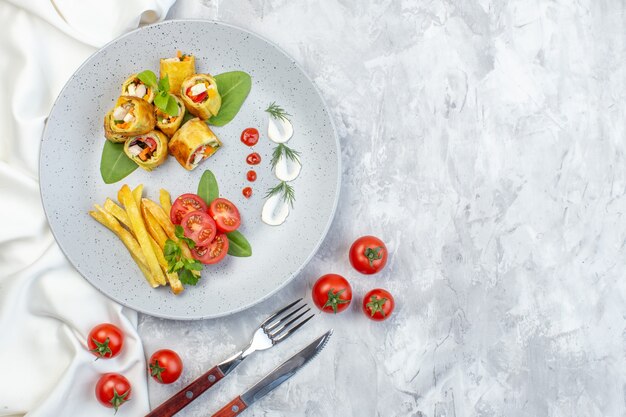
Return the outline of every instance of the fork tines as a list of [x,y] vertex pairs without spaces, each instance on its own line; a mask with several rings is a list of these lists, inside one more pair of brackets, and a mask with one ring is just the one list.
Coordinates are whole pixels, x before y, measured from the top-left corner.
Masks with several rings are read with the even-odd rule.
[[274,345],[283,340],[296,331],[312,318],[315,316],[311,314],[301,320],[299,320],[311,310],[309,306],[301,298],[283,308],[272,315],[262,323],[261,327],[271,340]]

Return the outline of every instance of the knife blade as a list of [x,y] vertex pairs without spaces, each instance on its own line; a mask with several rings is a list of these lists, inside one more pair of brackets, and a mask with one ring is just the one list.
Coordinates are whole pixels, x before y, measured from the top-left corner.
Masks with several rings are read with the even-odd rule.
[[333,331],[332,329],[327,332],[315,340],[299,352],[279,366],[245,392],[229,403],[211,417],[233,417],[238,415],[247,408],[277,387],[290,378],[319,353],[324,348],[330,337]]

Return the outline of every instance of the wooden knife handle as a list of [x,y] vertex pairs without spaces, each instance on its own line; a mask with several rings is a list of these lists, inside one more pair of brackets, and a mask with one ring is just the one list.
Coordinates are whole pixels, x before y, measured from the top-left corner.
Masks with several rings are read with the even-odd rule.
[[148,414],[145,417],[170,417],[177,413],[214,385],[216,383],[224,377],[224,375],[217,366],[215,366],[194,381]]
[[247,408],[247,406],[239,395],[237,398],[236,398],[213,415],[212,417],[233,417],[238,416],[241,412]]

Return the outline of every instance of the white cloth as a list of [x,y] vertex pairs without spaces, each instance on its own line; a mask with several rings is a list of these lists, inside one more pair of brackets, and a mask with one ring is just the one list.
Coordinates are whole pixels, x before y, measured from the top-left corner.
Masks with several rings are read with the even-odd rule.
[[[143,347],[136,330],[137,314],[109,300],[84,280],[69,264],[54,241],[43,213],[38,186],[38,168],[39,146],[44,122],[57,95],[76,68],[98,47],[140,24],[163,20],[174,0],[13,0],[9,2],[0,0],[0,123],[3,131],[0,140],[0,371],[0,416],[112,416],[112,410],[101,406],[95,399],[95,385],[100,375],[107,372],[123,373],[132,384],[132,399],[120,408],[118,416],[139,416],[148,412],[147,375]],[[103,322],[112,322],[121,328],[126,336],[123,352],[117,358],[94,361],[95,357],[86,349],[86,338],[91,327]]]

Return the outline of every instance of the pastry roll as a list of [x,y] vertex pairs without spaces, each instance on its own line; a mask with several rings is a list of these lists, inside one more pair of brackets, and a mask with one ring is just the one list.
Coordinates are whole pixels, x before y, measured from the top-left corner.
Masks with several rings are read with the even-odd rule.
[[166,160],[168,153],[168,140],[166,135],[156,129],[147,133],[129,138],[124,145],[124,151],[128,157],[145,170],[150,171],[162,164]]
[[112,112],[109,125],[112,132],[124,136],[133,136],[147,133],[154,129],[156,122],[153,106],[145,100],[131,96],[122,96],[117,99],[116,105]]
[[104,126],[105,138],[110,141],[115,143],[119,143],[124,142],[129,138],[123,135],[114,133],[111,129],[112,117],[113,111],[111,110],[105,115],[104,120]]
[[142,81],[137,78],[137,74],[133,74],[123,83],[121,95],[132,96],[143,99],[149,103],[153,102],[155,96],[155,92],[153,88],[146,86]]
[[169,81],[169,85],[170,87],[169,92],[173,94],[179,94],[182,83],[184,79],[194,74],[195,74],[195,57],[192,55],[182,54],[179,50],[177,53],[177,57],[173,58],[160,59],[160,78],[163,79],[167,74]]
[[170,137],[176,132],[182,123],[185,113],[185,107],[182,101],[178,96],[172,95],[176,101],[179,109],[178,115],[174,116],[171,116],[160,109],[156,107],[155,108],[157,122],[156,123],[157,127],[163,132]]
[[181,85],[180,95],[188,111],[192,114],[204,120],[206,120],[218,113],[221,106],[221,97],[219,93],[215,79],[210,74],[195,74],[185,79]]
[[214,154],[221,147],[221,142],[210,129],[207,124],[198,118],[195,118],[190,120],[177,130],[169,142],[169,151],[185,169],[192,170],[202,161]]

